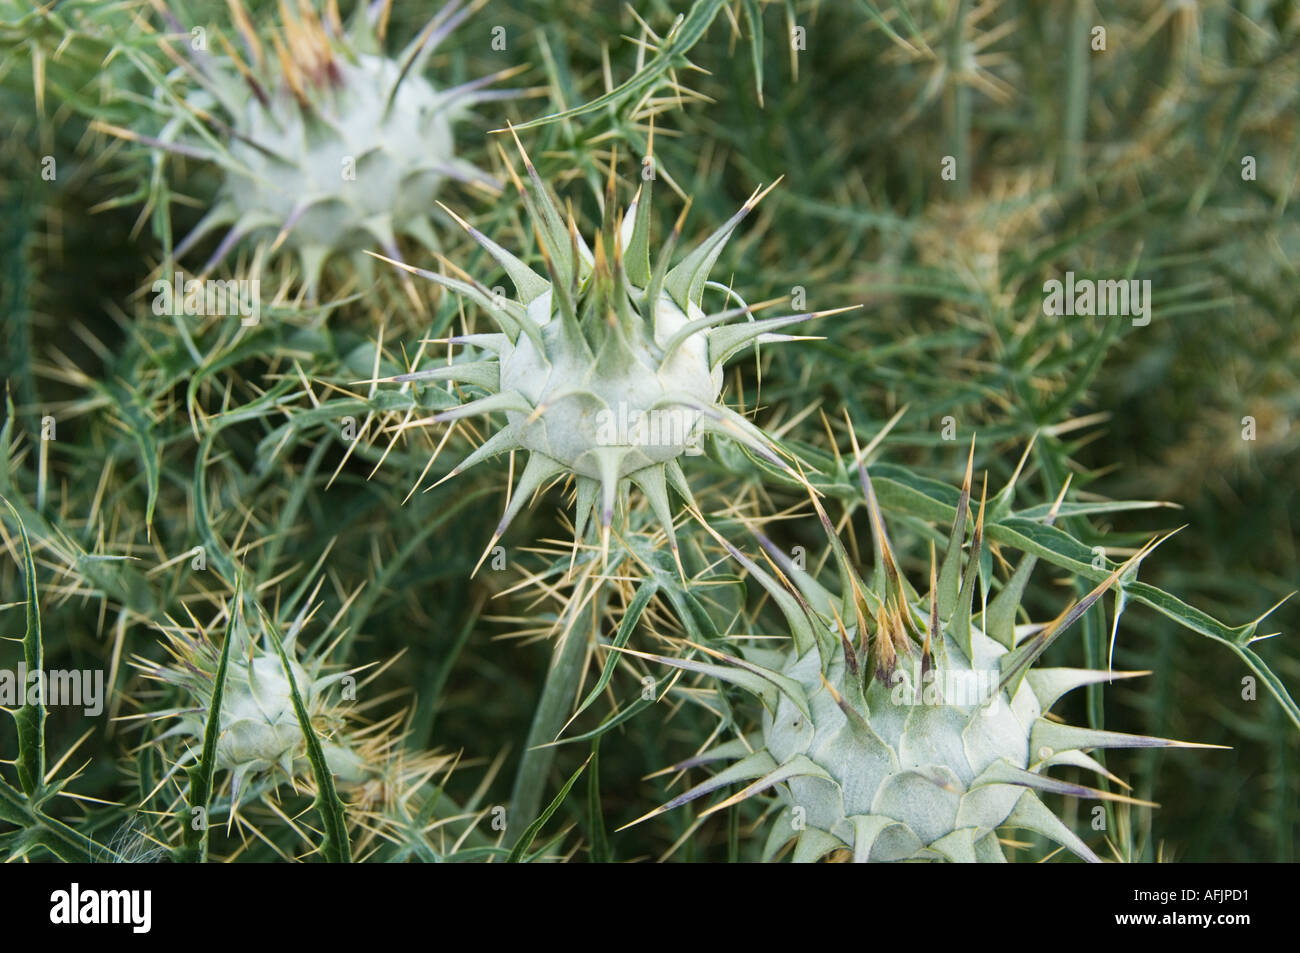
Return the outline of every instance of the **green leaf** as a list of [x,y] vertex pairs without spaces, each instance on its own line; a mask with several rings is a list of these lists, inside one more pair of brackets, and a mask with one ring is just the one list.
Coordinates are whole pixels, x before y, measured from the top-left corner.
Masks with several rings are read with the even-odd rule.
[[[35,704],[28,703],[24,693],[24,702],[14,714],[18,737],[18,753],[16,767],[21,787],[29,799],[38,804],[44,793],[45,761],[45,723],[47,715],[43,697],[38,697]],[[43,645],[34,561],[26,529],[17,511],[7,498],[0,497],[17,522],[21,543],[26,605],[25,633],[23,640],[24,662],[28,672],[43,672]]]
[[[617,649],[621,649],[625,646],[650,600],[656,593],[658,586],[654,580],[646,580],[641,584],[624,614],[612,644]],[[570,723],[598,698],[610,681],[617,662],[618,652],[611,652],[606,659],[599,679],[570,718]]]
[[[237,620],[243,620],[242,580],[236,580],[233,602],[223,637],[223,643],[208,713],[205,724],[202,749],[199,762],[187,770],[190,785],[187,799],[191,814],[182,825],[183,846],[176,857],[179,862],[205,862],[207,858],[210,801],[216,764],[216,750],[220,734],[220,713],[227,676],[230,651],[235,637]],[[196,809],[201,811],[204,818],[201,828],[195,829],[193,813]]]
[[33,846],[43,847],[61,860],[71,863],[88,863],[108,850],[62,822],[47,816],[31,803],[22,793],[0,778],[0,819],[19,828],[12,842],[16,845],[10,849],[8,860],[25,858]]
[[558,809],[567,797],[570,791],[594,756],[594,751],[592,756],[580,766],[568,780],[554,799],[538,818],[532,822],[514,846],[508,858],[509,863],[518,863],[532,843],[538,833],[549,819]]
[[755,75],[755,88],[760,107],[763,105],[763,62],[764,28],[762,17],[762,13],[757,0],[743,0],[743,8],[750,30],[751,59]]
[[575,599],[569,604],[576,608],[577,615],[562,642],[556,645],[536,709],[511,794],[508,823],[513,826],[532,822],[538,809],[554,756],[553,742],[563,729],[574,698],[581,684],[593,618],[601,618],[607,593],[601,591],[590,599]]
[[610,861],[610,852],[600,797],[599,778],[599,738],[592,740],[592,752],[590,758],[591,772],[588,778],[588,822],[590,842],[590,855],[592,863],[605,863]]
[[[1177,508],[1166,501],[1134,501],[1062,502],[1058,508],[1058,516],[1062,519],[1073,517],[1158,508]],[[1015,515],[1022,518],[1040,521],[1050,513],[1055,504],[1043,503],[1017,511]]]
[[517,131],[574,118],[614,106],[627,99],[637,97],[656,86],[666,73],[687,63],[685,55],[701,38],[724,4],[724,0],[697,0],[689,13],[650,62],[633,77],[609,92],[582,105],[513,126]]
[[350,845],[344,813],[344,805],[338,794],[322,748],[304,704],[279,634],[273,622],[265,613],[261,612],[262,623],[281,661],[283,670],[290,687],[291,698],[307,748],[307,754],[317,787],[314,805],[321,818],[324,830],[320,851],[329,863],[347,863],[351,861]]
[[153,520],[159,489],[162,451],[154,433],[154,427],[139,404],[139,396],[135,393],[115,384],[110,386],[98,385],[96,389],[112,400],[127,427],[139,450],[139,457],[146,481],[147,495],[145,518],[146,530],[151,533]]
[[633,717],[641,711],[655,703],[656,699],[652,697],[648,699],[638,695],[637,699],[629,706],[607,717],[600,725],[588,732],[575,736],[560,739],[547,746],[548,748],[573,743],[591,741],[598,739],[614,728]]

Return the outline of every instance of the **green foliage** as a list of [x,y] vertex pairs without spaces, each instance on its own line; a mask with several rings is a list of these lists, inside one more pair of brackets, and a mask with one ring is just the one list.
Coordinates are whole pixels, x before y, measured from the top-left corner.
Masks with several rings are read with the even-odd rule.
[[[279,222],[230,242],[208,232],[249,134],[238,110],[258,101],[235,57],[264,85],[282,73],[271,22],[304,81],[313,77],[312,37],[277,0],[246,0],[247,22],[218,0],[0,3],[0,371],[6,390],[1,442],[0,669],[101,672],[104,712],[21,698],[0,730],[0,857],[31,860],[724,861],[760,859],[781,798],[770,791],[704,814],[692,804],[628,825],[713,774],[702,753],[754,749],[776,682],[729,663],[743,643],[773,666],[799,628],[756,573],[836,578],[835,539],[873,593],[890,575],[877,550],[872,495],[889,525],[902,583],[928,579],[932,544],[944,613],[965,598],[992,639],[1058,613],[1122,569],[1110,589],[1031,662],[1152,672],[1143,680],[1089,685],[1053,709],[1072,725],[1231,746],[1230,751],[1096,753],[1137,803],[1107,801],[1105,834],[1085,839],[1105,860],[1294,860],[1300,805],[1297,624],[1300,367],[1296,263],[1300,258],[1300,16],[1290,0],[1211,4],[742,0],[453,3],[430,24],[420,4],[340,4],[353,50],[403,63],[438,90],[467,89],[444,206],[400,210],[407,228],[373,221],[374,252],[437,276],[426,282],[360,253],[303,260]],[[628,258],[701,247],[759,185],[783,179],[707,263],[697,257],[664,292],[730,322],[747,342],[761,301],[783,300],[781,315],[863,304],[807,324],[804,339],[732,356],[717,402],[738,440],[704,436],[701,455],[680,454],[684,488],[610,480],[593,521],[596,481],[560,471],[526,476],[523,454],[505,453],[441,483],[521,409],[454,420],[489,379],[497,286],[529,299],[561,275],[577,303],[619,304],[627,289],[582,266],[568,220],[612,261],[617,216],[650,173],[657,198],[640,206]],[[224,680],[249,669],[254,644],[280,658],[302,747],[282,769],[236,774],[217,765]],[[1044,314],[1044,283],[1069,273],[1098,280],[1150,279],[1152,320]],[[154,281],[200,276],[260,282],[259,320],[155,308]],[[211,663],[215,692],[152,676],[176,665],[177,645]],[[526,203],[511,189],[511,125],[533,161]],[[1040,859],[1049,842],[1020,830],[1009,860]],[[984,474],[989,488],[977,546],[975,521]],[[613,336],[592,307],[583,331]],[[1070,799],[1042,796],[1069,823]],[[956,489],[972,445],[972,487]],[[447,338],[468,339],[444,369]],[[271,174],[281,192],[308,177]],[[192,808],[220,821],[193,828]],[[1076,766],[1051,772],[1077,787]]]

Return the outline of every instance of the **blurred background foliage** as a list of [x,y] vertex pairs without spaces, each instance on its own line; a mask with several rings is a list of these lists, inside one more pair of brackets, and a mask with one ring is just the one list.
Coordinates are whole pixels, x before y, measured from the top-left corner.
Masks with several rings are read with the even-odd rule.
[[[822,339],[768,348],[729,369],[726,397],[779,436],[847,452],[846,412],[864,444],[904,411],[870,458],[956,485],[973,435],[976,471],[1000,489],[1035,436],[1019,485],[1018,505],[1051,501],[1069,476],[1072,500],[1164,500],[1179,506],[1064,520],[1072,535],[1120,560],[1156,532],[1186,525],[1142,565],[1142,578],[1233,626],[1257,617],[1297,588],[1300,450],[1300,215],[1300,6],[1292,0],[1037,2],[1030,0],[698,0],[685,11],[655,0],[490,0],[450,37],[426,70],[440,86],[526,63],[517,99],[483,104],[456,132],[462,155],[505,180],[498,130],[511,120],[540,171],[590,231],[614,152],[628,199],[653,126],[660,236],[691,196],[690,236],[721,224],[756,186],[785,177],[729,245],[714,274],[751,302],[803,292],[807,309],[864,304],[808,328]],[[433,388],[404,398],[353,382],[403,371],[422,341],[474,325],[474,314],[420,282],[421,311],[389,272],[365,282],[342,260],[329,269],[321,306],[297,301],[292,263],[241,253],[225,272],[262,278],[264,315],[251,329],[230,318],[155,316],[147,293],[172,244],[198,221],[217,183],[213,169],[109,134],[107,124],[156,135],[166,117],[145,65],[183,86],[185,74],[159,52],[157,8],[131,0],[39,4],[0,0],[0,100],[5,128],[0,153],[0,368],[14,405],[0,459],[0,492],[17,506],[37,551],[48,667],[111,669],[115,718],[156,704],[127,660],[159,657],[158,626],[187,607],[223,605],[237,562],[267,608],[324,574],[322,618],[338,616],[349,666],[385,663],[377,712],[408,711],[406,746],[463,754],[446,788],[471,814],[506,801],[571,587],[549,582],[569,556],[563,494],[553,489],[506,536],[506,568],[469,575],[505,501],[505,459],[425,493],[470,446],[463,430],[430,467],[442,429],[401,427],[441,405]],[[1114,666],[1154,673],[1075,701],[1068,720],[1218,744],[1230,752],[1122,752],[1107,763],[1161,808],[1112,818],[1116,854],[1132,860],[1295,860],[1300,732],[1264,689],[1243,700],[1245,669],[1230,652],[1139,606],[1120,623]],[[693,752],[717,727],[713,713],[688,704],[631,717],[603,739],[598,761],[548,824],[554,856],[715,860],[752,856],[750,805],[696,827],[688,810],[610,834],[680,789],[654,773]],[[68,761],[77,793],[124,806],[73,801],[64,816],[105,844],[127,824],[162,830],[141,803],[153,728],[104,717]],[[1152,281],[1151,323],[1043,314],[1043,283],[1065,274]],[[689,472],[707,513],[777,515],[800,498],[716,447]],[[513,199],[452,186],[441,200],[507,247],[536,250]],[[1299,606],[1289,601],[1262,623],[1260,652],[1288,686],[1300,685]],[[1052,649],[1059,664],[1105,663],[1111,618],[1094,612],[1089,627]],[[502,277],[488,257],[433,211],[446,256],[491,287]],[[816,522],[803,516],[769,528],[781,545],[825,556]],[[1054,615],[1079,582],[1042,569],[1029,606]],[[171,3],[177,21],[233,33],[225,3]],[[705,602],[721,627],[746,606],[723,565]],[[20,564],[0,564],[5,636],[21,632]],[[388,29],[394,50],[419,32],[430,11],[397,2]],[[901,520],[897,535],[916,582],[924,571],[924,527]],[[592,751],[577,742],[557,749],[547,800]],[[645,647],[681,625],[661,596],[642,620]],[[629,580],[603,595],[597,615],[612,633],[634,589]],[[79,718],[53,709],[48,732],[59,753],[86,730]],[[617,705],[636,697],[638,668],[628,662],[606,690]],[[191,570],[192,547],[205,546],[212,573]],[[573,729],[590,731],[609,713],[594,706]],[[270,22],[274,3],[248,3],[255,23]],[[693,539],[697,569],[718,558]],[[631,530],[627,550],[655,545]],[[58,439],[37,439],[52,415]],[[18,556],[13,522],[2,540]]]

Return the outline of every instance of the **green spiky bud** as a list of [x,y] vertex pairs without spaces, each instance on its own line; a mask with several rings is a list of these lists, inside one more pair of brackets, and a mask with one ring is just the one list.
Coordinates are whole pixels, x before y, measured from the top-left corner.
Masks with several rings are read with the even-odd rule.
[[691,503],[680,460],[705,433],[733,439],[793,476],[770,437],[721,402],[724,363],[754,342],[789,340],[777,330],[830,312],[812,312],[755,321],[748,305],[713,311],[704,306],[709,273],[736,227],[766,193],[758,189],[730,220],[673,264],[685,212],[656,254],[651,255],[651,178],[645,179],[625,214],[615,205],[613,168],[606,192],[601,228],[591,244],[582,239],[571,216],[566,222],[521,146],[528,184],[512,174],[538,240],[545,276],[459,218],[463,227],[497,260],[516,288],[510,299],[466,275],[454,277],[405,266],[478,304],[497,326],[497,332],[451,339],[489,352],[490,357],[399,375],[394,381],[452,380],[485,390],[487,395],[436,416],[434,421],[450,421],[476,414],[503,412],[506,424],[448,474],[449,478],[494,455],[519,449],[529,452],[527,464],[488,550],[537,490],[559,476],[576,479],[578,539],[594,511],[606,537],[617,502],[632,484],[641,488],[675,549],[668,487]]
[[[290,685],[279,659],[263,652],[248,659],[239,659],[228,671],[227,692],[223,698],[220,719],[221,728],[217,744],[217,763],[219,768],[231,770],[243,765],[267,766],[290,763],[302,747],[303,737],[291,700]],[[290,663],[295,682],[306,686],[307,704],[313,694],[311,683],[301,665],[292,659]]]
[[1092,862],[1099,858],[1040,798],[1043,793],[1141,803],[1122,795],[1052,778],[1047,769],[1064,765],[1098,773],[1124,786],[1087,752],[1100,748],[1190,746],[1165,739],[1072,727],[1046,715],[1058,698],[1077,687],[1146,673],[1032,667],[1043,651],[1121,576],[1124,566],[1054,620],[1043,626],[1014,626],[1019,592],[1007,585],[1012,601],[991,604],[983,614],[973,612],[972,598],[983,541],[984,505],[980,507],[964,572],[959,571],[970,495],[969,468],[942,575],[932,551],[930,598],[917,599],[899,573],[865,468],[862,473],[880,571],[871,587],[859,577],[819,503],[818,511],[840,564],[841,591],[833,595],[760,535],[759,539],[778,571],[772,575],[717,536],[781,609],[791,630],[788,651],[746,650],[742,659],[711,652],[714,662],[643,656],[740,685],[763,699],[760,736],[728,742],[677,767],[732,762],[642,820],[736,783],[742,790],[709,808],[707,815],[775,787],[784,805],[767,838],[763,859],[772,859],[794,840],[794,861],[814,861],[841,850],[857,861],[943,860],[965,862],[1005,860],[996,831],[1004,825],[1034,831]]
[[[288,672],[270,640],[274,635],[268,630],[256,639],[237,624],[230,629],[232,639],[218,715],[216,768],[232,773],[232,799],[236,801],[249,782],[266,781],[271,785],[311,777],[304,735],[293,704],[290,674],[318,736],[331,771],[342,784],[362,784],[375,773],[358,747],[345,736],[347,710],[326,690],[345,676],[347,672],[325,673],[322,659],[300,660],[296,645],[298,623],[282,642],[289,661]],[[161,665],[142,658],[134,661],[151,679],[180,688],[191,702],[186,706],[151,713],[151,718],[174,722],[160,739],[181,738],[186,744],[176,764],[180,768],[198,759],[212,707],[222,648],[199,631],[195,635],[175,627],[163,630],[176,665]]]

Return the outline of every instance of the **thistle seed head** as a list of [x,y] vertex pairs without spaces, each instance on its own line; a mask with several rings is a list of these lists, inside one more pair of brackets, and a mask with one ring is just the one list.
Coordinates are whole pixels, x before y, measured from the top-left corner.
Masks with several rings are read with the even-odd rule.
[[579,233],[572,217],[564,217],[520,144],[527,181],[511,173],[537,238],[544,274],[457,217],[457,221],[497,260],[515,286],[515,296],[506,298],[444,260],[444,274],[392,263],[438,283],[480,306],[496,326],[496,332],[453,339],[487,354],[397,376],[393,381],[457,381],[487,393],[432,418],[439,423],[490,412],[502,412],[507,423],[447,475],[453,476],[498,453],[525,449],[530,457],[488,550],[523,506],[553,479],[571,477],[576,480],[576,538],[581,539],[593,511],[606,538],[616,505],[631,484],[641,488],[676,550],[668,488],[692,504],[681,461],[705,434],[730,439],[799,480],[773,440],[721,401],[724,363],[755,342],[789,340],[779,329],[833,312],[809,312],[755,320],[754,308],[720,285],[735,307],[706,308],[709,274],[732,233],[767,192],[757,189],[734,216],[673,264],[686,213],[660,247],[652,254],[651,209],[653,178],[645,179],[625,212],[616,207],[613,161],[600,229],[590,245]]
[[[771,826],[764,858],[774,858],[793,840],[795,861],[815,861],[844,850],[858,861],[943,860],[965,862],[1005,860],[997,829],[1007,825],[1034,831],[1092,862],[1098,856],[1040,800],[1043,793],[1143,804],[1128,796],[1050,777],[1049,769],[1062,765],[1098,773],[1121,788],[1126,786],[1087,752],[1120,747],[1203,747],[1170,740],[1069,726],[1046,715],[1061,695],[1081,686],[1148,673],[1033,667],[1044,651],[1135,563],[1151,551],[1150,544],[1046,626],[1015,626],[1019,595],[1036,558],[1028,554],[1010,582],[978,613],[973,605],[974,579],[984,545],[982,502],[964,572],[961,567],[970,482],[969,471],[942,572],[932,551],[929,598],[907,595],[868,477],[863,469],[864,495],[875,532],[877,584],[866,585],[834,531],[828,536],[840,571],[840,592],[829,591],[760,535],[779,579],[727,546],[784,614],[791,639],[784,654],[758,648],[736,658],[696,645],[710,657],[709,672],[757,694],[763,703],[760,735],[723,744],[683,765],[714,761],[728,765],[642,820],[738,782],[742,789],[703,812],[707,815],[774,788],[785,806]],[[699,672],[699,661],[652,656],[663,664]],[[871,617],[876,631],[865,641],[859,629]],[[831,524],[814,496],[823,527]],[[867,656],[852,646],[870,644]]]

